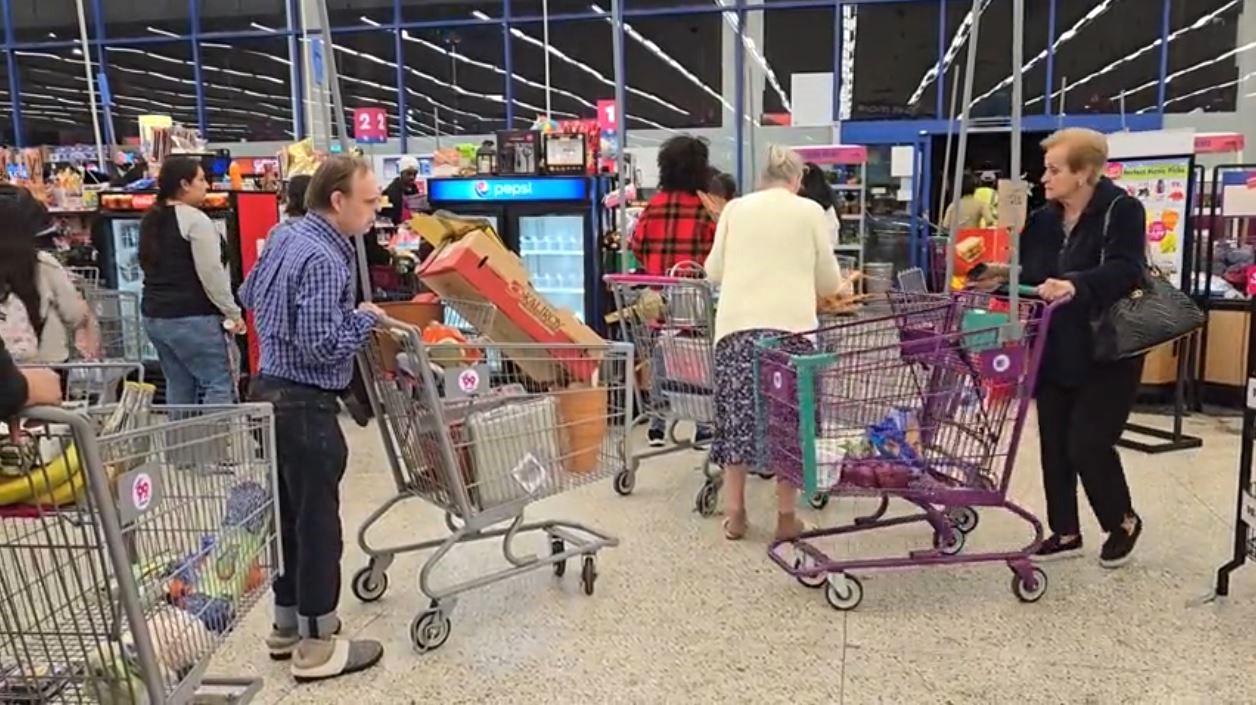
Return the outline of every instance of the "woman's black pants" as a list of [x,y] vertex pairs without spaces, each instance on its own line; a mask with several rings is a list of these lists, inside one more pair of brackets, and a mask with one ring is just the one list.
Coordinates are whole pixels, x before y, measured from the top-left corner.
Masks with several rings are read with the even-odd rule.
[[1100,525],[1105,532],[1115,531],[1132,509],[1131,496],[1116,444],[1130,415],[1142,373],[1143,357],[1094,366],[1085,384],[1078,386],[1063,386],[1042,379],[1037,386],[1037,411],[1044,485],[1050,530],[1055,534],[1067,536],[1080,535],[1076,484],[1079,478]]

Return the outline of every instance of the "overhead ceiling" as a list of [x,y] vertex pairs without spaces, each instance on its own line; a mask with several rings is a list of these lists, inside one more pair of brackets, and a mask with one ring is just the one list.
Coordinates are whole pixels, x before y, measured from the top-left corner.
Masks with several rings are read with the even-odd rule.
[[[506,80],[510,80],[516,127],[526,125],[546,109],[546,69],[541,0],[512,1],[511,57],[505,57],[501,2],[403,2],[403,22],[454,22],[459,26],[405,29],[397,43],[390,0],[331,0],[330,9],[346,107],[377,106],[389,109],[394,133],[400,125],[397,65],[399,59],[410,134],[483,133],[506,127]],[[1052,38],[1046,2],[1027,2],[1025,95],[1028,113],[1044,111],[1047,88],[1056,109],[1063,86],[1066,112],[1117,112],[1122,102],[1130,113],[1157,106],[1162,16],[1151,0],[1057,0],[1051,85],[1047,85],[1046,47]],[[215,141],[287,139],[292,128],[292,87],[284,0],[200,0],[200,32],[253,34],[248,37],[211,36],[200,41],[199,54],[209,137]],[[854,119],[934,116],[939,102],[948,111],[952,81],[966,51],[968,2],[951,1],[942,13],[936,0],[915,3],[864,4],[858,8],[851,112]],[[722,93],[724,73],[722,46],[725,14],[635,15],[631,12],[679,4],[682,0],[629,0],[625,49],[629,129],[719,127],[732,105]],[[195,125],[197,80],[195,65],[186,0],[104,0],[106,36],[119,43],[105,49],[114,123],[120,135],[134,134],[136,116],[157,111]],[[87,80],[79,51],[67,43],[78,39],[73,0],[13,1],[16,58],[27,143],[90,137],[90,110],[85,97]],[[1166,95],[1168,111],[1232,110],[1237,96],[1256,92],[1256,77],[1239,76],[1237,59],[1256,47],[1235,45],[1242,0],[1172,0]],[[549,98],[555,118],[593,116],[596,100],[614,97],[609,0],[550,0]],[[755,116],[788,110],[791,74],[833,70],[834,8],[781,9],[765,3],[762,44],[747,42],[747,64],[770,73],[762,95],[748,97],[748,111]],[[1011,0],[986,0],[978,44],[973,111],[999,116],[1009,111]],[[11,132],[7,66],[0,61],[0,132]],[[683,0],[700,8],[711,8],[720,0]],[[940,42],[948,60],[938,63]]]

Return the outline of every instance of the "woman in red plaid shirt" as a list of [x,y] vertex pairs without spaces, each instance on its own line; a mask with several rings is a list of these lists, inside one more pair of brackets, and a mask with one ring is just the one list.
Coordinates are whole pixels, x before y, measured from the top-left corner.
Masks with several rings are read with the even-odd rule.
[[[716,229],[716,218],[708,211],[699,195],[710,188],[713,172],[709,162],[709,149],[705,142],[690,136],[680,135],[666,141],[658,153],[659,188],[639,216],[628,245],[645,274],[667,276],[675,265],[683,262],[702,263],[713,245]],[[665,443],[666,419],[660,415],[652,418],[648,432],[648,443],[657,448]],[[702,449],[711,442],[712,430],[703,424],[696,429],[693,444]]]

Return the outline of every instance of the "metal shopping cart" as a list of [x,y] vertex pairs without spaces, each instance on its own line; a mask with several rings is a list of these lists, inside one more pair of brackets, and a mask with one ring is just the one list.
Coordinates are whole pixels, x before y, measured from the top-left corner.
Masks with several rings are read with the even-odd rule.
[[20,476],[0,479],[0,636],[0,703],[129,703],[246,702],[261,689],[261,680],[207,678],[208,661],[251,608],[268,593],[272,573],[278,571],[272,413],[267,405],[194,409],[132,408],[125,422],[118,423],[117,409],[99,408],[86,416],[59,409],[29,409],[21,434],[11,422],[8,435],[37,445],[36,463]]
[[95,405],[116,403],[122,382],[127,379],[142,380],[144,375],[142,352],[144,343],[142,334],[139,297],[136,293],[97,288],[87,288],[82,291],[88,305],[89,317],[84,329],[76,333],[76,340],[72,341],[70,359],[65,363],[42,365],[63,372],[65,376],[65,396],[67,400],[84,402]]
[[[1004,337],[1011,317],[1006,299],[970,292],[947,296],[896,291],[889,294],[891,314],[854,320],[807,334],[764,342],[757,359],[762,454],[782,477],[808,492],[881,497],[876,513],[843,526],[805,532],[797,542],[776,542],[769,551],[774,561],[808,587],[823,588],[830,604],[841,611],[856,608],[863,598],[863,587],[852,571],[944,564],[1006,562],[1013,572],[1012,590],[1021,601],[1035,602],[1046,592],[1046,574],[1029,559],[1042,541],[1042,523],[1006,495],[1053,308],[1023,299],[1019,305],[1020,338]],[[904,556],[835,560],[816,546],[816,539],[923,521],[932,528],[932,545]],[[962,555],[966,536],[978,523],[975,507],[1000,507],[1027,521],[1035,531],[1034,541],[1020,550]],[[885,518],[890,498],[902,499],[920,511],[909,516]],[[790,355],[783,351],[814,339],[814,352]]]
[[98,267],[90,266],[82,266],[78,267],[64,267],[69,275],[71,280],[80,292],[85,294],[93,290],[100,288],[100,272]]
[[[640,369],[636,400],[637,416],[634,423],[665,423],[671,446],[632,453],[626,468],[615,480],[615,489],[622,495],[630,495],[635,486],[636,473],[642,460],[696,448],[693,440],[681,440],[676,434],[677,423],[690,420],[698,427],[711,425],[715,422],[714,403],[713,347],[715,294],[712,285],[704,279],[693,276],[666,277],[613,273],[604,277],[615,299],[618,322],[625,338],[633,344]],[[705,479],[694,503],[702,517],[714,514],[723,478],[704,455],[702,469]]]
[[[365,519],[357,541],[370,560],[352,579],[353,594],[366,603],[381,599],[388,587],[388,569],[398,554],[436,549],[420,570],[419,587],[432,602],[410,624],[410,638],[419,652],[440,648],[450,635],[450,617],[458,594],[548,566],[561,578],[570,559],[580,559],[583,591],[592,596],[598,575],[594,555],[619,540],[581,524],[554,520],[524,523],[524,510],[530,504],[621,472],[626,460],[627,406],[632,396],[632,347],[623,343],[598,346],[503,344],[475,341],[464,344],[425,345],[417,328],[385,319],[369,340],[360,361],[399,493]],[[421,498],[445,512],[448,537],[402,546],[375,547],[368,540],[368,531],[394,507],[411,498]],[[434,587],[431,574],[455,545],[499,537],[508,566],[450,586]],[[549,541],[549,556],[535,556],[520,552],[515,545],[521,535],[540,533]],[[480,317],[474,307],[446,300],[470,323]]]

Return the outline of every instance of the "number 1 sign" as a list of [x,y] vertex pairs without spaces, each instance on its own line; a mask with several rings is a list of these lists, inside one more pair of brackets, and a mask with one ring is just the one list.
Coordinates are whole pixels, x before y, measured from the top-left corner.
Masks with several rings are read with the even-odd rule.
[[376,144],[388,142],[388,118],[386,110],[382,108],[356,108],[353,112],[354,129],[356,142],[362,144]]

